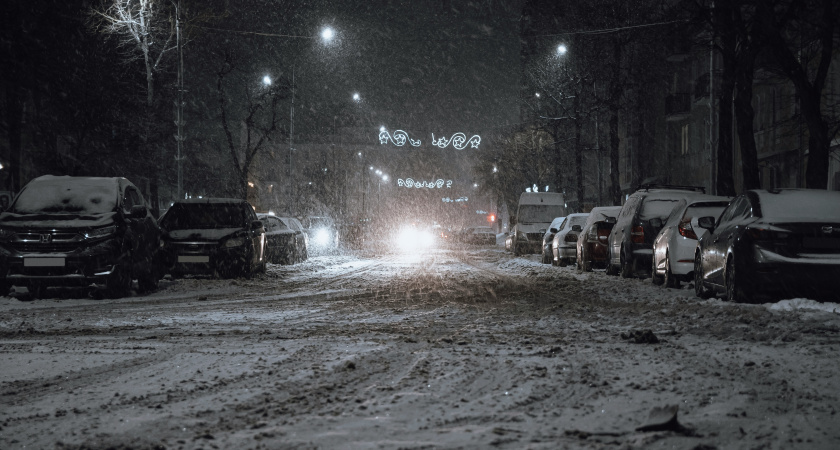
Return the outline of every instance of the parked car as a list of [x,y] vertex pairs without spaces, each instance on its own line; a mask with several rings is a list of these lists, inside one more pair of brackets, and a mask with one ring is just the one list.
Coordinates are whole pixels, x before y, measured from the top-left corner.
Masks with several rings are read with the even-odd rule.
[[336,250],[339,244],[339,233],[338,228],[335,222],[331,217],[323,216],[307,216],[302,223],[305,232],[308,236],[308,244],[314,252],[324,253]]
[[277,217],[272,214],[257,214],[258,219],[262,221],[265,229],[266,245],[265,253],[267,262],[274,264],[292,264],[306,260],[308,256],[308,235],[304,233],[298,219],[283,217]]
[[700,217],[709,216],[718,217],[732,197],[707,196],[703,195],[681,200],[677,205],[654,240],[651,274],[652,283],[659,285],[663,284],[670,288],[678,288],[681,281],[688,281],[693,277],[694,257],[699,237],[706,233],[705,229],[699,227],[697,222]]
[[591,210],[583,227],[578,237],[576,244],[577,251],[576,260],[578,270],[587,272],[592,270],[595,266],[602,268],[606,266],[608,259],[608,238],[614,224],[615,219],[621,210],[621,206],[609,206],[605,207],[596,207]]
[[638,271],[650,271],[653,250],[653,240],[679,201],[705,192],[703,187],[664,185],[643,185],[630,195],[620,211],[609,237],[609,250],[610,256],[607,270],[607,274],[619,274],[625,278],[634,277]]
[[144,292],[156,289],[160,277],[155,264],[160,241],[160,231],[138,188],[124,178],[108,178],[53,176],[40,176],[29,182],[21,191],[7,210],[0,214],[0,273],[4,274],[0,282],[0,294],[7,295],[12,285],[28,287],[32,298],[41,297],[48,286],[104,286],[105,294],[111,297],[120,297],[128,294],[133,279],[137,279],[139,291]]
[[496,245],[496,234],[490,226],[479,226],[477,227],[472,227],[466,237],[468,243],[480,245]]
[[710,231],[700,239],[695,256],[694,267],[695,292],[701,299],[722,293],[728,301],[747,302],[756,301],[764,296],[785,297],[812,296],[836,301],[840,292],[840,192],[808,189],[781,189],[777,190],[750,190],[736,197],[715,221],[713,216],[700,217],[697,225]]
[[249,276],[256,271],[264,271],[266,267],[265,248],[266,238],[263,223],[257,217],[252,206],[246,200],[223,198],[206,198],[176,201],[158,221],[163,233],[162,261],[165,272],[177,277],[187,274],[198,274],[227,277],[241,276]]
[[542,239],[554,217],[565,216],[565,199],[564,194],[551,192],[525,192],[520,194],[516,216],[511,217],[512,228],[510,233],[512,237],[510,244],[506,243],[506,249],[509,248],[517,256],[525,254],[541,253]]
[[568,215],[559,228],[552,241],[552,246],[553,264],[562,267],[564,267],[576,261],[577,244],[578,236],[590,213],[576,213]]
[[544,264],[549,264],[553,262],[552,243],[554,236],[565,219],[565,216],[561,216],[553,219],[545,233],[542,240],[542,253],[541,262]]

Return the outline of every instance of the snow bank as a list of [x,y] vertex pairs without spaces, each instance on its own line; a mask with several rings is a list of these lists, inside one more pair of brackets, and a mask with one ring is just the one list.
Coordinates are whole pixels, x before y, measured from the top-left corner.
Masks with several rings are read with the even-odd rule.
[[827,302],[823,303],[813,300],[802,298],[796,298],[794,299],[784,300],[774,303],[769,303],[765,305],[769,311],[785,311],[810,310],[817,310],[839,314],[840,314],[840,304]]

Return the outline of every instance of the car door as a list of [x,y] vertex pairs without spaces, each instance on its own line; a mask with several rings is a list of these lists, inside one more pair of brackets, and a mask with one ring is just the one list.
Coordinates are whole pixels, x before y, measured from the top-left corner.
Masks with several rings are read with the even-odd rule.
[[736,227],[738,222],[736,218],[741,217],[750,207],[749,201],[743,196],[739,196],[732,202],[722,214],[713,232],[708,237],[707,246],[708,250],[707,254],[708,258],[705,265],[706,279],[710,282],[722,286],[724,285],[724,270],[728,251],[734,241],[736,233]]
[[279,251],[279,244],[278,240],[279,236],[277,232],[279,229],[279,223],[277,218],[273,217],[267,217],[267,216],[260,219],[262,220],[266,231],[265,236],[265,251],[266,255],[277,255]]
[[640,200],[638,196],[631,196],[620,211],[617,221],[610,234],[609,240],[610,252],[610,263],[616,265],[620,265],[620,253],[622,244],[625,240],[635,212],[637,204]]
[[[159,244],[159,230],[155,222],[149,215],[144,201],[138,189],[134,186],[129,184],[125,188],[123,192],[122,207],[122,212],[128,232],[127,237],[131,242],[130,243],[134,264],[138,263],[142,261],[150,262]],[[147,213],[141,217],[135,217],[131,216],[131,211],[134,206],[143,206]]]
[[258,229],[253,228],[253,222],[259,220],[250,205],[246,203],[243,205],[243,209],[246,225],[249,231],[249,235],[252,241],[253,255],[252,261],[255,266],[261,264],[265,259],[265,242],[266,238],[264,228]]

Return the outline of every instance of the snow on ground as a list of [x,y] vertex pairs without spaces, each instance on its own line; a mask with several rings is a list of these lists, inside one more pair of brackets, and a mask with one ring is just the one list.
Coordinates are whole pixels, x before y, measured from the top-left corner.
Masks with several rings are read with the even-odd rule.
[[[29,302],[21,292],[0,301],[0,448],[421,448],[442,447],[485,448],[839,448],[838,415],[840,324],[837,305],[796,298],[768,305],[743,305],[695,298],[692,288],[668,289],[652,285],[649,279],[627,279],[540,264],[538,256],[514,257],[497,247],[459,247],[420,254],[392,253],[384,250],[319,256],[292,266],[270,265],[268,272],[249,279],[165,279],[156,293],[116,300],[94,300],[54,290],[50,299]],[[659,410],[664,419],[648,416],[659,407],[676,407],[677,420],[665,424],[675,409]]]

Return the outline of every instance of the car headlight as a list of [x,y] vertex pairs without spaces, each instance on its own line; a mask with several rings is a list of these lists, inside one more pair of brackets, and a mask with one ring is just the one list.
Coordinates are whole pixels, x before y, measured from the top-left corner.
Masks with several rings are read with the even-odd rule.
[[329,244],[330,238],[330,234],[327,229],[321,228],[316,231],[314,238],[316,245],[323,246]]
[[224,248],[231,248],[243,246],[247,240],[243,237],[239,237],[237,238],[228,239],[224,244]]
[[116,233],[117,229],[118,228],[114,225],[106,227],[99,228],[87,231],[84,235],[86,239],[98,238],[105,237]]

